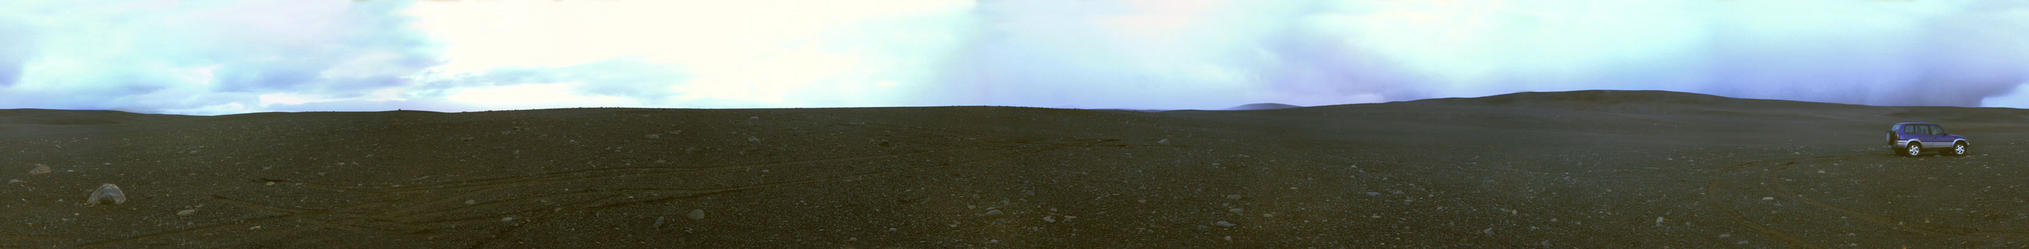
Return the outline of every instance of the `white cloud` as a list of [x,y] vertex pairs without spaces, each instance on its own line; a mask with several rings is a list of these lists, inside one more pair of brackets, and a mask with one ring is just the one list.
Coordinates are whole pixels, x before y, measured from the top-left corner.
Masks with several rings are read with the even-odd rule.
[[[2018,103],[2019,94],[2000,96],[2029,78],[2029,5],[2019,1],[1653,1],[1613,2],[1562,0],[1519,2],[1492,0],[1428,1],[1053,0],[671,1],[227,1],[195,0],[86,5],[44,1],[0,1],[0,79],[0,107],[76,108],[210,114],[243,111],[423,109],[445,111],[585,106],[691,107],[802,107],[924,105],[1000,105],[1114,108],[1217,108],[1260,101],[1312,105],[1496,94],[1513,91],[1596,89],[1662,89],[1750,97],[1871,104],[1986,105]],[[1947,89],[1913,97],[1909,91]]]
[[488,108],[507,109],[527,109],[581,107],[626,107],[643,105],[636,99],[617,96],[586,94],[575,91],[582,83],[555,83],[525,84],[479,87],[469,87],[450,90],[444,98],[455,103]]
[[409,11],[418,18],[417,26],[442,43],[448,63],[437,68],[438,72],[484,78],[492,70],[503,68],[562,68],[622,59],[666,66],[666,70],[685,75],[681,82],[639,83],[664,85],[653,89],[681,96],[664,99],[643,99],[650,105],[698,105],[803,106],[884,104],[896,93],[865,88],[883,81],[917,79],[957,38],[958,21],[971,6],[971,1],[920,0],[847,1],[764,1],[559,1],[437,2],[421,3]]

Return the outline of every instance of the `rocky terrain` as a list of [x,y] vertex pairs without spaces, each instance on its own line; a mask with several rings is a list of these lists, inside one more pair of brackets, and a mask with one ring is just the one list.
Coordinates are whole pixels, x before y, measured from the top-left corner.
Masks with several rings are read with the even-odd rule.
[[[220,116],[151,115],[108,111],[0,110],[0,209],[0,247],[201,248],[1502,248],[1898,248],[2029,247],[2029,189],[2022,180],[2029,157],[2029,111],[1997,108],[1887,107],[1745,99],[1655,91],[1580,91],[1245,111],[1126,111],[988,107],[697,110],[693,109],[563,109],[487,112],[262,113]],[[1882,137],[1890,123],[1928,120],[1973,139],[1973,156],[1894,157]],[[117,184],[126,202],[88,205],[85,199],[104,184]]]

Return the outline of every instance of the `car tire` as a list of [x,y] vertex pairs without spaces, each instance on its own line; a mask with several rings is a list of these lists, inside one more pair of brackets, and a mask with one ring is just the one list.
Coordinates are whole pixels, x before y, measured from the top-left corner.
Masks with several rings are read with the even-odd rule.
[[1955,143],[1950,153],[1951,155],[1956,156],[1964,156],[1969,154],[1969,147],[1964,142]]
[[1904,151],[1899,154],[1906,156],[1913,157],[1920,156],[1922,148],[1920,144],[1912,142],[1905,146]]

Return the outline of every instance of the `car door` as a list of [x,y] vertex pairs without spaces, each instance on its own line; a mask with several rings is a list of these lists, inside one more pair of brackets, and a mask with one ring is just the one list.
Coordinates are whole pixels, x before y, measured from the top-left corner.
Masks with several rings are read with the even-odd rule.
[[1921,139],[1925,148],[1942,148],[1951,146],[1951,141],[1944,141],[1943,130],[1941,127],[1934,125],[1924,125],[1925,132]]

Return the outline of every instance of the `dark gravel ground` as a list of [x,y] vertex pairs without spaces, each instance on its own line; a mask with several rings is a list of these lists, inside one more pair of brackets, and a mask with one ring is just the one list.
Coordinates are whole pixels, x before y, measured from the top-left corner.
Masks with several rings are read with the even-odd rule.
[[[2019,109],[1861,106],[1726,98],[1667,92],[1585,91],[1268,110],[1147,112],[990,107],[717,110],[569,109],[493,112],[269,113],[203,117],[92,111],[0,110],[0,198],[0,247],[335,248],[971,248],[1504,248],[1531,247],[1623,248],[2016,248],[2029,246],[2029,188],[2024,188],[2028,112]],[[1883,129],[1899,121],[1934,121],[1975,141],[1971,156],[1894,157],[1882,140]],[[124,205],[85,206],[86,195],[101,183],[116,183],[130,195]],[[50,166],[53,173],[29,174],[36,165]]]

